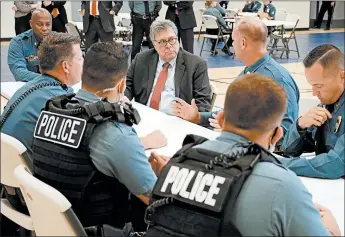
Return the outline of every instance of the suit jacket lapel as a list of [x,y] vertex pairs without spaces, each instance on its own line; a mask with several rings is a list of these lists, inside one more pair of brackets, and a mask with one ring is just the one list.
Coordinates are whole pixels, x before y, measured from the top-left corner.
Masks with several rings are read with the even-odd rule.
[[153,56],[152,54],[152,59],[149,63],[148,68],[148,75],[147,90],[147,97],[146,101],[148,101],[150,95],[152,90],[155,77],[157,67],[158,59],[158,55],[154,50]]
[[176,60],[175,77],[174,77],[175,95],[177,97],[179,97],[180,87],[180,85],[183,79],[185,71],[185,68],[183,55],[183,51],[184,50],[180,49]]

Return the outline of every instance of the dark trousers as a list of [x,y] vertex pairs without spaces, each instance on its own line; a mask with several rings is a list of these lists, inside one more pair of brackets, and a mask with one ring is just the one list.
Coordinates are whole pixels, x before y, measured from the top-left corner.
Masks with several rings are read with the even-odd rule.
[[194,52],[194,35],[193,28],[187,29],[181,29],[180,25],[180,21],[178,15],[175,19],[175,24],[178,30],[178,38],[179,42],[182,41],[183,49],[193,54]]
[[15,19],[15,29],[16,35],[20,34],[30,29],[31,29],[29,21],[30,21],[31,17],[31,13],[30,13],[25,16],[20,17],[16,18]]
[[62,22],[62,21],[59,16],[59,15],[55,18],[53,18],[52,23],[52,31],[59,32],[64,32],[62,33],[66,32],[66,30],[65,26]]
[[[214,35],[218,35],[218,33],[219,29],[206,29],[206,34]],[[231,36],[231,32],[227,32],[222,34],[230,34],[230,37],[226,43],[226,44],[230,50],[230,46],[231,48],[232,46],[233,41]],[[212,42],[211,51],[215,51],[214,50],[216,46],[216,39],[212,39],[211,42]],[[225,45],[224,48],[226,49]]]
[[88,48],[94,43],[98,42],[99,40],[103,42],[109,42],[113,41],[113,32],[106,32],[103,28],[100,18],[98,18],[90,17],[89,21],[89,26],[88,30],[85,35],[86,45],[87,49]]
[[330,28],[332,17],[334,10],[334,6],[333,8],[330,4],[330,2],[326,3],[323,2],[320,9],[318,16],[315,22],[315,26],[319,28],[320,28],[324,17],[324,13],[325,14],[327,10],[328,12],[328,18],[326,26],[326,28]]
[[134,195],[132,194],[130,194],[130,207],[129,214],[127,222],[131,222],[133,226],[134,231],[139,232],[145,232],[147,228],[147,225],[144,220],[145,212],[147,205]]
[[146,37],[149,44],[149,49],[153,48],[153,45],[150,38],[150,28],[152,21],[150,18],[144,19],[134,16],[132,16],[133,31],[132,36],[132,48],[131,59],[132,61],[135,57],[140,51],[143,38],[145,32]]

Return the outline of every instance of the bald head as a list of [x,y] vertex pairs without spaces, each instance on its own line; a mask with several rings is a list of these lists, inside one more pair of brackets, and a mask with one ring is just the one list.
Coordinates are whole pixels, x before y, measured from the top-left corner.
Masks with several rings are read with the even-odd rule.
[[258,43],[262,44],[266,46],[267,41],[268,31],[266,25],[260,20],[256,18],[250,17],[246,17],[237,23],[235,30],[244,37],[250,42]]
[[32,16],[30,21],[30,25],[34,34],[38,41],[42,41],[44,37],[50,34],[52,29],[52,16],[46,9],[40,8],[33,11]]

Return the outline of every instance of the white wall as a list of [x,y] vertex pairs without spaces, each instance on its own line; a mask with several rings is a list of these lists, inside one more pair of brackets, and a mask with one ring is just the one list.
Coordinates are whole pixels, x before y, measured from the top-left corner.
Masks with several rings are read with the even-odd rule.
[[[301,17],[298,28],[309,28],[310,8],[310,1],[274,1],[273,4],[278,8],[285,8],[288,13],[294,13],[300,15]],[[1,1],[1,38],[9,38],[15,36],[14,25],[14,13],[11,9],[13,2],[11,1]],[[194,10],[196,17],[198,25],[199,26],[201,21],[201,17],[199,9],[204,7],[204,1],[194,1]],[[245,1],[230,1],[228,7],[229,8],[243,8]],[[66,8],[68,19],[72,19],[72,15],[75,16],[79,12],[72,12],[71,8],[71,2],[67,2],[65,6]],[[164,18],[167,7],[163,4],[162,10],[161,10],[159,18]],[[125,7],[120,12],[128,12],[129,10],[127,2],[124,2]],[[80,3],[72,3],[72,4],[76,4],[80,5]],[[194,30],[198,31],[199,27]]]
[[[1,1],[1,38],[10,38],[15,36],[15,28],[14,11],[11,9],[13,5],[13,1]],[[67,14],[68,19],[71,19],[72,15],[71,8],[71,2],[66,2],[65,6]]]

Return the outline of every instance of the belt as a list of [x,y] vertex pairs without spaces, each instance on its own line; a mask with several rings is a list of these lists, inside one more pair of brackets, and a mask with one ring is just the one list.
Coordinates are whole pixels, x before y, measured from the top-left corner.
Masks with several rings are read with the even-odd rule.
[[154,17],[154,13],[150,13],[149,15],[144,14],[144,15],[136,13],[133,12],[132,16],[136,18],[146,19],[150,19],[150,18]]
[[100,18],[100,16],[99,15],[93,16],[91,15],[88,17],[93,18]]

